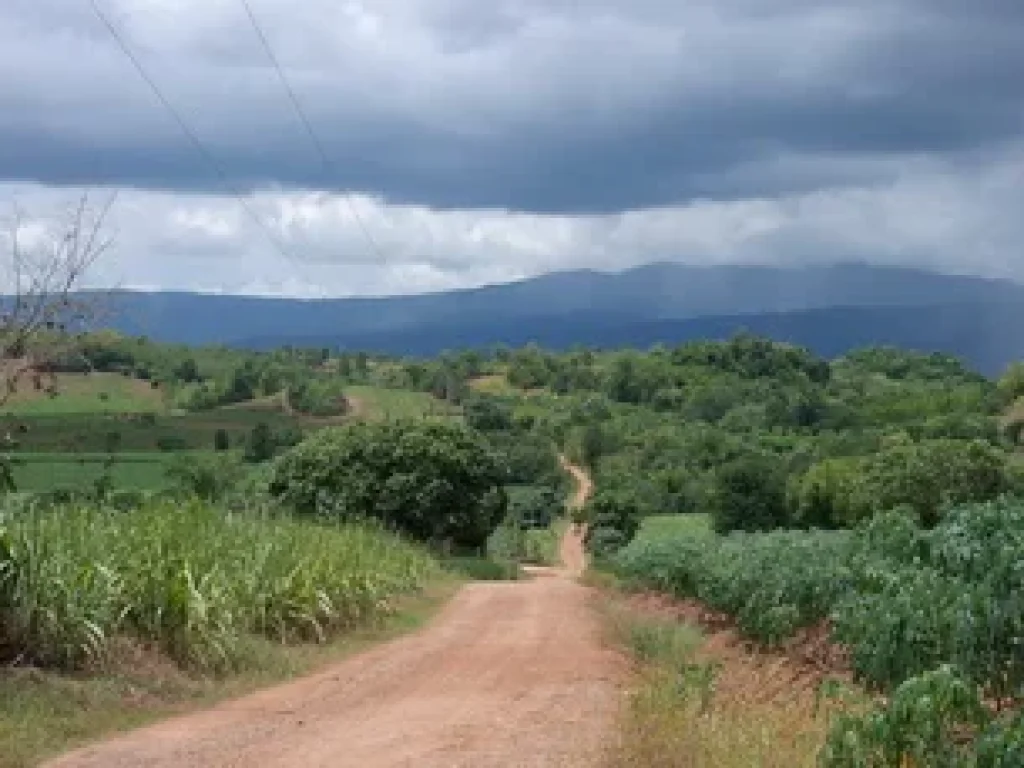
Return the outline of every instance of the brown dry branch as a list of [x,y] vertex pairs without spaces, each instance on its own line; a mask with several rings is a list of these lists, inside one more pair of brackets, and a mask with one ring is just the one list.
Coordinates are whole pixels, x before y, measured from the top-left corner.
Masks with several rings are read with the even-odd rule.
[[0,407],[4,406],[17,390],[21,380],[27,376],[38,382],[43,375],[50,375],[50,387],[55,383],[54,366],[59,361],[76,357],[83,333],[97,322],[102,306],[97,294],[85,294],[81,290],[86,274],[112,245],[114,239],[107,227],[107,218],[116,197],[112,195],[100,205],[94,205],[86,191],[60,215],[51,219],[31,218],[15,203],[8,225],[0,234]]

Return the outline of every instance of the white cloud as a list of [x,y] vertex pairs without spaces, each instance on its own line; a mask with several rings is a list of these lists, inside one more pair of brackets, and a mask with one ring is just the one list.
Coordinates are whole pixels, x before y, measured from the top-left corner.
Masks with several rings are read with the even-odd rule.
[[[289,192],[261,193],[246,201],[286,253],[284,257],[231,197],[132,191],[122,193],[109,221],[118,234],[116,247],[91,277],[98,284],[286,295],[331,296],[425,292],[512,280],[558,269],[591,268],[611,271],[657,259],[706,264],[820,262],[859,259],[1024,280],[1020,243],[1024,241],[1024,222],[1018,213],[1024,206],[1024,148],[1016,148],[968,172],[948,165],[914,163],[892,183],[844,187],[771,198],[701,202],[603,215],[543,215],[494,210],[440,211],[413,205],[388,205],[371,198]],[[25,186],[5,189],[30,210],[55,210],[72,192]],[[351,211],[359,211],[360,227]]]

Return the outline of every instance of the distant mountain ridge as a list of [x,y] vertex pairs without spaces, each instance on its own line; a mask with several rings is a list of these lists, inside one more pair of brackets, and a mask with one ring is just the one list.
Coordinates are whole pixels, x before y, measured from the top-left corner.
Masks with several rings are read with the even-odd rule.
[[1012,336],[1024,317],[1024,286],[1007,280],[947,275],[916,269],[850,263],[824,266],[784,267],[752,266],[695,266],[659,262],[613,274],[587,270],[554,273],[518,282],[449,292],[408,296],[306,300],[165,292],[116,292],[111,296],[114,328],[164,341],[266,347],[288,343],[321,345],[425,355],[459,347],[536,342],[552,347],[576,343],[600,346],[643,345],[727,334],[739,327],[805,344],[824,354],[839,354],[852,344],[883,343],[950,352],[989,372],[1022,355]]

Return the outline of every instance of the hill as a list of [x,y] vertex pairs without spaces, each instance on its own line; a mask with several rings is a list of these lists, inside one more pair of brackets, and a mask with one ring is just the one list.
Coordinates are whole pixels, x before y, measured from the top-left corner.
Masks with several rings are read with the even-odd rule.
[[597,348],[648,347],[658,343],[675,344],[702,339],[724,340],[742,329],[774,339],[804,346],[825,357],[837,357],[853,349],[869,346],[892,346],[924,352],[940,352],[955,355],[980,372],[991,375],[1001,372],[1010,362],[1024,357],[1024,339],[1015,329],[1024,325],[1024,303],[957,303],[927,306],[838,307],[787,312],[714,316],[687,319],[639,320],[610,314],[582,313],[525,318],[512,325],[499,320],[473,323],[446,323],[388,332],[337,333],[285,338],[277,336],[245,339],[242,345],[266,349],[288,342],[301,346],[372,350],[393,355],[434,355],[446,350],[486,347],[500,342],[514,348],[532,342],[549,349],[564,350],[578,344]]
[[113,295],[114,313],[122,330],[162,340],[195,344],[229,342],[249,337],[304,335],[334,332],[384,332],[443,322],[510,319],[581,313],[606,313],[638,319],[677,319],[711,315],[794,311],[839,306],[919,306],[957,302],[1024,301],[1024,287],[1009,281],[947,275],[914,269],[853,264],[795,267],[737,266],[693,266],[660,262],[612,274],[586,270],[553,273],[522,281],[472,289],[408,296],[306,300],[167,292],[118,292]]
[[410,296],[310,300],[166,292],[151,293],[120,291],[109,296],[111,324],[120,331],[161,341],[194,345],[217,344],[264,349],[285,345],[322,346],[410,355],[431,355],[446,349],[535,342],[555,349],[580,344],[608,347],[726,337],[740,326],[775,338],[805,344],[824,356],[838,354],[858,345],[885,344],[955,354],[989,374],[1024,353],[1012,330],[1024,316],[1024,286],[1009,281],[948,275],[913,269],[850,264],[799,267],[723,266],[699,267],[660,262],[613,274],[587,270],[556,273],[518,282],[466,290]]

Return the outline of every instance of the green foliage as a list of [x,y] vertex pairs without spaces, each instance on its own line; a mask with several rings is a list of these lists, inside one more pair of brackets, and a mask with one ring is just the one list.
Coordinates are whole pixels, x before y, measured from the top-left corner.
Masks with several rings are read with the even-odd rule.
[[873,510],[887,510],[906,504],[914,509],[923,525],[935,525],[946,505],[991,500],[1006,490],[1005,459],[995,448],[980,441],[958,441],[946,439],[914,443],[906,440],[896,441],[865,461],[862,493],[867,497],[854,503]]
[[270,460],[275,455],[277,448],[277,442],[271,429],[266,422],[259,422],[252,429],[245,448],[245,459],[252,463],[259,463]]
[[524,529],[541,529],[550,527],[555,520],[564,513],[564,501],[554,488],[539,486],[520,486],[508,488],[509,501],[508,516]]
[[678,530],[638,536],[615,560],[622,575],[679,596],[696,598],[715,609],[736,617],[741,632],[764,643],[777,643],[797,629],[830,617],[833,638],[848,648],[857,679],[873,687],[889,691],[911,677],[925,673],[944,663],[953,663],[967,680],[998,700],[1019,700],[1024,691],[1023,612],[1024,574],[1020,567],[1020,552],[1024,551],[1024,503],[1012,499],[953,508],[933,530],[919,527],[912,509],[874,517],[855,532],[780,532],[709,537]]
[[188,448],[188,444],[185,438],[179,435],[162,435],[156,438],[156,447],[162,451],[181,451]]
[[343,383],[336,378],[308,376],[286,388],[286,395],[290,407],[296,412],[316,417],[325,417],[343,415],[349,408],[344,392]]
[[874,686],[885,688],[947,662],[953,662],[966,677],[996,697],[1020,697],[1024,689],[1024,657],[1021,653],[1021,639],[1024,635],[1024,612],[1020,611],[1024,577],[1020,567],[1020,552],[1024,551],[1024,506],[1019,502],[1007,500],[953,509],[935,529],[924,532],[896,513],[874,518],[859,535],[849,561],[854,590],[836,605],[833,616],[835,637],[850,646],[852,663],[857,675]]
[[503,559],[497,556],[482,557],[478,556],[450,556],[442,559],[442,563],[446,569],[456,574],[478,581],[514,581],[520,579],[520,571],[518,563],[512,559]]
[[116,638],[126,635],[157,644],[181,664],[206,670],[224,670],[246,662],[246,637],[260,634],[283,642],[321,641],[386,611],[388,599],[419,588],[436,570],[426,554],[382,532],[364,526],[313,524],[270,513],[233,515],[199,502],[185,505],[154,503],[127,514],[105,507],[79,505],[47,510],[28,509],[0,519],[0,654],[45,666],[77,668],[102,664]]
[[588,524],[585,543],[588,549],[597,556],[604,557],[616,552],[632,540],[640,526],[640,509],[633,499],[624,494],[598,490],[588,501],[583,511],[583,515]]
[[952,505],[990,500],[1011,489],[1014,480],[1005,455],[984,441],[943,439],[915,442],[903,434],[885,440],[881,450],[868,457],[850,457],[826,459],[812,466],[801,476],[790,481],[789,500],[794,523],[801,526],[830,528],[850,526],[879,512],[904,507],[911,508],[922,525],[931,526],[938,522],[945,509]]
[[943,665],[900,683],[886,703],[878,705],[864,715],[840,714],[833,723],[820,757],[823,768],[858,768],[862,766],[900,768],[907,765],[933,766],[937,768],[1004,768],[1024,764],[1024,715],[995,716],[983,705],[977,689],[961,677],[952,666]]
[[862,517],[862,511],[858,506],[865,497],[859,486],[863,478],[860,459],[842,458],[826,459],[810,467],[804,475],[796,478],[790,490],[791,523],[800,527],[825,529],[852,526]]
[[541,486],[509,487],[509,507],[505,518],[489,537],[486,547],[489,556],[502,560],[549,565],[554,565],[558,560],[559,529],[556,522],[565,512],[563,499],[554,488]]
[[167,476],[175,489],[203,500],[213,502],[220,501],[232,491],[241,480],[245,470],[238,458],[234,455],[221,453],[210,456],[199,456],[184,454],[176,455],[167,466]]
[[323,430],[279,457],[274,466],[270,491],[298,511],[347,519],[375,518],[418,539],[434,541],[451,540],[460,546],[481,547],[503,517],[507,502],[502,486],[506,472],[481,435],[456,425],[437,423],[402,423],[398,424],[358,424]]
[[1021,397],[1024,396],[1024,362],[1017,362],[1010,365],[998,380],[996,385],[998,394],[1001,401],[1004,406],[1012,404]]
[[785,474],[779,462],[767,456],[750,455],[735,460],[720,467],[714,474],[714,482],[709,505],[714,527],[717,532],[770,530],[785,525],[788,518],[786,499]]
[[513,427],[513,412],[511,407],[503,401],[493,397],[475,394],[464,403],[463,410],[465,420],[467,425],[474,429],[487,432],[510,431]]

